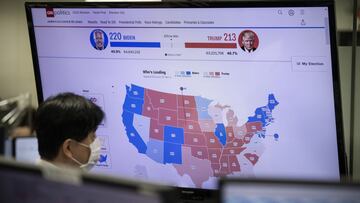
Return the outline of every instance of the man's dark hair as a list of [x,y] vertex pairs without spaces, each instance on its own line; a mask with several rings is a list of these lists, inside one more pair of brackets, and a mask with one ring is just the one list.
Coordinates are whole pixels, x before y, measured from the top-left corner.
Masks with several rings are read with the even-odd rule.
[[38,150],[42,159],[49,160],[53,160],[57,155],[61,146],[66,139],[73,139],[79,142],[85,139],[91,131],[93,133],[104,118],[104,112],[96,105],[84,97],[71,93],[62,93],[48,99],[40,105],[35,115],[34,127],[38,138]]

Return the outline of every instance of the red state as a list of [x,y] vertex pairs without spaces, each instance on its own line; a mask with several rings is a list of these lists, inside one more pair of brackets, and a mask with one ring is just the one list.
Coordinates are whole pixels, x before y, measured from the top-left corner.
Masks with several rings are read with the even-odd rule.
[[149,98],[145,94],[144,99],[144,101],[142,113],[143,116],[155,119],[158,119],[159,113],[158,109],[154,109],[150,102]]
[[250,143],[251,139],[254,135],[253,133],[247,133],[244,137],[244,143],[246,144]]
[[227,134],[226,142],[230,142],[234,140],[235,136],[234,132],[233,127],[226,127],[226,136]]
[[197,133],[202,133],[199,123],[197,121],[183,120],[178,120],[178,127],[180,127],[184,129],[184,132]]
[[179,109],[180,107],[185,108],[192,108],[196,109],[196,104],[195,97],[193,96],[181,95],[177,95],[178,105]]
[[229,174],[230,172],[229,167],[228,156],[222,156],[220,160],[220,174],[221,176],[225,176]]
[[202,134],[196,133],[184,133],[184,145],[199,146],[206,146],[206,142],[204,134],[200,133]]
[[235,155],[239,154],[247,148],[245,147],[226,147],[223,151],[223,155]]
[[248,153],[244,154],[244,155],[254,166],[256,164],[259,158],[256,154]]
[[164,140],[163,131],[163,127],[165,126],[158,124],[158,120],[152,119],[150,121],[150,126],[149,137],[155,139],[160,140]]
[[233,127],[237,126],[238,119],[235,115],[234,111],[230,109],[231,110],[228,110],[226,114],[226,118],[228,122],[228,126],[233,126]]
[[177,125],[178,118],[177,117],[177,112],[173,110],[169,110],[161,108],[159,110],[159,123],[164,125],[168,125],[176,127]]
[[218,163],[214,164],[216,163],[212,163],[211,166],[213,171],[214,177],[220,177],[220,164]]
[[216,125],[213,120],[200,120],[199,121],[198,120],[200,127],[203,133],[204,132],[214,132],[216,127]]
[[183,176],[184,174],[188,174],[191,179],[194,183],[197,188],[199,188],[203,187],[203,183],[208,180],[212,175],[213,177],[213,170],[212,170],[210,162],[207,160],[199,159],[192,156],[191,155],[190,149],[187,147],[182,147],[182,164],[173,164],[173,165],[179,174],[179,175]]
[[234,172],[239,172],[241,171],[240,166],[240,165],[236,156],[230,155],[229,158],[230,171],[231,173]]
[[203,133],[205,134],[206,143],[209,148],[222,148],[222,144],[220,143],[218,139],[215,135],[214,132],[207,132]]
[[197,158],[202,159],[207,159],[208,161],[208,151],[206,147],[192,147],[194,146],[190,147],[191,149],[191,155]]
[[185,108],[179,107],[178,110],[178,118],[183,120],[187,120],[198,121],[198,117],[197,110],[192,108]]
[[241,126],[242,127],[237,126],[233,128],[235,135],[235,137],[239,138],[243,138],[245,136],[246,132],[246,126],[245,124]]
[[150,98],[150,102],[153,106],[155,108],[163,108],[175,110],[177,109],[177,101],[176,94],[173,94],[161,92],[149,89],[145,89],[145,96],[147,96]]
[[246,124],[246,128],[248,133],[252,132],[253,133],[259,131],[263,130],[262,129],[262,123],[260,122],[247,122]]
[[219,163],[221,154],[221,148],[208,148],[208,156],[211,163]]
[[238,148],[243,146],[244,145],[244,141],[241,139],[237,138],[236,137],[233,141],[226,144],[226,148]]

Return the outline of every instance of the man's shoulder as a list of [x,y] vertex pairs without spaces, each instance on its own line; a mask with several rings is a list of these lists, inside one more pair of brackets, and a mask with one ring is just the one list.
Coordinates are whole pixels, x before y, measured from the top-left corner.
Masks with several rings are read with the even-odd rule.
[[50,168],[57,168],[59,167],[54,164],[48,161],[43,159],[39,159],[37,162],[37,165],[41,167]]

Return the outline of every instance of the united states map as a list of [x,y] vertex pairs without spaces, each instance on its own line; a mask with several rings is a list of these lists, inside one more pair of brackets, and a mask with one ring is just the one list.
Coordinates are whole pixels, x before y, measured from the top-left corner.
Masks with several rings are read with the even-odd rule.
[[[266,127],[275,121],[271,113],[279,103],[273,94],[268,94],[268,101],[266,105],[256,108],[253,115],[249,116],[246,123],[239,125],[238,117],[229,105],[214,104],[213,100],[199,96],[167,93],[132,84],[126,86],[126,96],[123,105],[122,119],[129,142],[137,149],[138,153],[142,154],[159,164],[171,164],[176,170],[178,174],[182,176],[186,174],[190,177],[196,187],[201,188],[203,183],[211,177],[217,177],[240,173],[242,170],[240,162],[241,158],[245,159],[254,166],[257,162],[262,154],[256,150],[249,150],[252,138],[265,139],[266,135]],[[274,134],[274,139],[278,139],[278,134]]]

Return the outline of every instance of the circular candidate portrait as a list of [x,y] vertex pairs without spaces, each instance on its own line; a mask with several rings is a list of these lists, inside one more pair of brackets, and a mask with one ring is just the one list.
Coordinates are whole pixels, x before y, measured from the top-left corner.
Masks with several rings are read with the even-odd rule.
[[107,46],[108,42],[108,38],[106,34],[103,30],[99,29],[96,29],[92,31],[90,35],[90,40],[91,44],[95,49],[100,50],[104,50]]
[[249,53],[253,52],[258,48],[259,44],[259,39],[255,32],[251,30],[245,30],[241,32],[239,36],[238,41],[239,44],[241,49],[246,52]]

